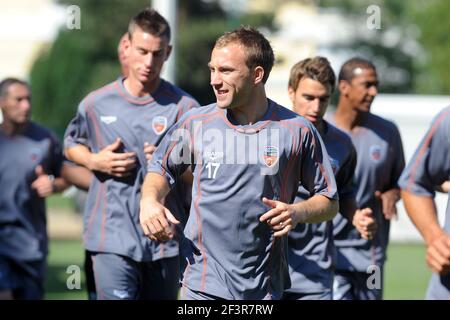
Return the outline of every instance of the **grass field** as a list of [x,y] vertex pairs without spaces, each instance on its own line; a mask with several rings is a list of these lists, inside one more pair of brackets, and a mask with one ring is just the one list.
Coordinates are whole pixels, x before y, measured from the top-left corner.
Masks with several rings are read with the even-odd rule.
[[[389,249],[388,254],[389,258],[386,266],[385,285],[385,299],[423,299],[430,274],[424,262],[425,250],[422,245],[412,244],[408,245],[404,244],[392,244]],[[76,240],[52,240],[50,243],[50,249],[48,273],[48,279],[46,283],[46,299],[87,299],[85,288],[84,276],[82,273],[80,290],[68,290],[66,283],[68,278],[71,274],[66,273],[67,268],[71,265],[79,266],[82,271],[84,253],[81,242]]]

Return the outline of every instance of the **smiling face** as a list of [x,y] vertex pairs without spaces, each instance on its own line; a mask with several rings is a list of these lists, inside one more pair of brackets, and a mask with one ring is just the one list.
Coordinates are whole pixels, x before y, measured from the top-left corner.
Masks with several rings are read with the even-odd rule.
[[[231,109],[244,107],[250,101],[255,83],[254,74],[254,70],[250,70],[246,63],[246,55],[243,46],[235,43],[231,43],[223,47],[217,47],[213,49],[211,56],[211,60],[208,65],[210,70],[210,82],[216,96],[218,107]],[[258,71],[261,72],[262,68],[257,66]]]
[[129,75],[130,79],[136,80],[145,85],[151,84],[158,81],[164,63],[170,55],[171,49],[167,38],[163,36],[162,37],[156,36],[144,31],[138,27],[136,27],[128,44],[125,44],[125,53],[129,69]]
[[295,112],[304,117],[314,124],[316,127],[320,125],[322,121],[328,105],[332,90],[330,86],[326,86],[320,82],[304,76],[298,83],[296,90],[291,87],[288,88],[288,92]]
[[377,75],[375,70],[371,68],[356,68],[354,72],[355,75],[350,82],[345,80],[341,80],[339,86],[341,93],[346,97],[352,108],[358,111],[363,112],[369,112],[372,103],[374,99],[378,92],[378,80]]

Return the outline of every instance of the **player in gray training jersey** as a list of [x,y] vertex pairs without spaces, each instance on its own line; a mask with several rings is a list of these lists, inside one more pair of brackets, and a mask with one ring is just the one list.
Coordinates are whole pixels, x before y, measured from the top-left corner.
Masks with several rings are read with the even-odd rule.
[[[298,223],[323,221],[332,218],[338,210],[336,186],[328,156],[316,129],[309,122],[266,98],[264,86],[275,58],[269,43],[257,30],[242,27],[220,37],[215,44],[209,64],[212,85],[218,102],[190,112],[184,116],[164,139],[154,155],[144,182],[141,203],[141,223],[145,231],[151,238],[168,239],[174,236],[173,225],[178,223],[168,209],[161,205],[161,200],[169,190],[169,185],[192,163],[194,178],[191,210],[184,234],[185,242],[184,254],[189,263],[185,270],[181,298],[186,299],[279,299],[289,283],[286,254],[286,234]],[[293,204],[300,181],[313,196],[306,201]]]
[[450,107],[446,107],[438,114],[433,121],[429,130],[419,145],[416,151],[402,175],[399,183],[402,190],[402,196],[407,211],[411,219],[423,236],[427,246],[427,263],[433,272],[426,295],[426,299],[433,299],[450,300],[450,203],[447,204],[444,226],[443,228],[438,224],[436,208],[434,202],[435,187],[450,179]]
[[[77,114],[67,128],[65,138],[65,149],[67,157],[76,163],[86,167],[95,173],[89,192],[84,215],[84,241],[86,249],[93,252],[93,265],[98,299],[176,299],[178,288],[178,244],[174,241],[163,243],[148,240],[139,225],[139,206],[140,190],[144,177],[148,159],[167,131],[186,111],[198,105],[196,101],[180,89],[160,78],[160,71],[171,50],[170,42],[170,28],[166,20],[153,9],[145,9],[136,15],[130,22],[125,52],[129,69],[129,77],[122,78],[90,94],[80,103]],[[179,190],[174,190],[166,199],[166,204],[177,215],[183,215],[184,196]],[[182,188],[182,184],[178,182],[177,187]]]
[[404,167],[404,156],[400,134],[395,124],[371,113],[370,106],[377,93],[378,81],[375,67],[371,62],[358,58],[352,58],[342,66],[339,76],[339,87],[340,95],[336,113],[328,118],[335,125],[349,134],[357,152],[357,164],[354,178],[357,188],[356,196],[357,206],[363,208],[367,207],[371,209],[376,220],[378,229],[372,240],[363,239],[358,232],[345,218],[338,214],[333,221],[335,242],[337,250],[337,264],[334,283],[334,299],[382,299],[383,269],[389,237],[390,219],[396,215],[396,203],[399,199],[398,179]]
[[46,258],[48,250],[48,242],[46,228],[46,215],[45,198],[53,193],[61,191],[67,186],[64,180],[59,177],[63,165],[61,147],[55,135],[49,130],[35,123],[30,121],[31,111],[31,96],[28,84],[18,79],[8,78],[0,82],[0,106],[4,121],[0,125],[0,266],[0,300],[7,299],[42,299],[44,292],[44,280],[46,268]]
[[[293,66],[291,70],[288,89],[289,96],[295,112],[309,120],[316,128],[320,134],[329,155],[338,188],[340,212],[351,221],[365,239],[375,231],[376,225],[370,209],[356,210],[356,206],[353,181],[352,182],[356,164],[356,152],[351,140],[346,134],[323,119],[331,95],[335,87],[335,75],[327,59],[322,57],[315,57],[300,61]],[[335,259],[335,250],[333,241],[332,220],[315,224],[300,224],[290,232],[288,237],[289,267],[292,286],[284,294],[283,299],[332,299],[332,289]],[[309,192],[301,185],[298,190],[295,202],[306,200],[310,197]]]

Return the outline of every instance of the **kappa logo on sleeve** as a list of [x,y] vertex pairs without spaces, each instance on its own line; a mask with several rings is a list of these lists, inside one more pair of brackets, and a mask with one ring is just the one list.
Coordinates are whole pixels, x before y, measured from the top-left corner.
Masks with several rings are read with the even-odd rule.
[[117,117],[115,116],[100,116],[100,120],[104,123],[106,124],[110,124],[115,122],[117,121]]
[[163,116],[158,116],[152,119],[152,128],[154,132],[158,135],[160,135],[166,130],[167,126],[167,118]]

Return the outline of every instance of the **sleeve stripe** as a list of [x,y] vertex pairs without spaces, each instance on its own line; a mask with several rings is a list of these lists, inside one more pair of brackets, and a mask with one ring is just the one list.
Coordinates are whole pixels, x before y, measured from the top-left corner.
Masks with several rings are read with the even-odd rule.
[[407,188],[406,189],[407,191],[412,193],[412,188],[414,184],[416,172],[424,154],[432,140],[433,136],[441,123],[446,117],[446,116],[450,114],[450,109],[449,109],[439,116],[439,117],[435,122],[431,128],[421,148],[413,165],[411,170],[411,174],[408,180]]

